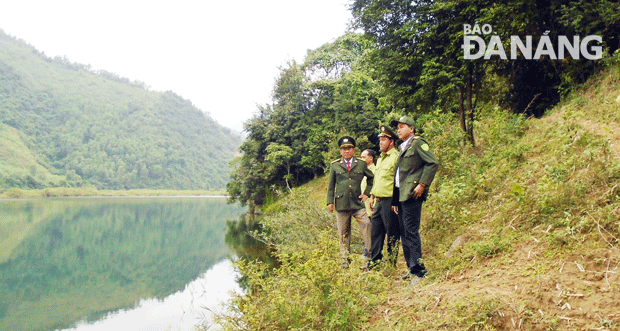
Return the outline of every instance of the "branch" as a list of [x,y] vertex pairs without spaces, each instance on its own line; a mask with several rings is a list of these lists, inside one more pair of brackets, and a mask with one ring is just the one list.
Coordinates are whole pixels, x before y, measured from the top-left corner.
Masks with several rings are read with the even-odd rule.
[[530,107],[532,107],[534,103],[534,101],[542,94],[540,93],[539,93],[534,96],[534,97],[528,105],[524,111],[526,114],[529,110],[530,112]]

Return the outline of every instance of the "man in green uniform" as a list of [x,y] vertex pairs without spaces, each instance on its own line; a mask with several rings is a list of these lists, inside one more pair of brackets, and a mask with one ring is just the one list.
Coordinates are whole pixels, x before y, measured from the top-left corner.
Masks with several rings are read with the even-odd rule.
[[369,200],[373,210],[371,221],[371,249],[372,255],[368,265],[369,270],[384,258],[382,253],[386,234],[387,236],[387,245],[388,259],[392,265],[396,263],[398,252],[398,241],[400,238],[400,231],[398,217],[391,208],[391,202],[393,193],[394,181],[394,177],[399,154],[395,147],[395,142],[397,138],[396,134],[388,126],[380,126],[379,143],[381,154],[378,159],[375,171],[374,172],[375,176],[373,186]]
[[[338,141],[342,158],[336,160],[331,163],[330,168],[329,181],[327,193],[327,204],[329,212],[337,211],[336,216],[340,246],[340,250],[343,263],[343,267],[347,267],[350,262],[349,258],[351,230],[351,216],[355,217],[360,227],[364,242],[365,247],[370,253],[370,221],[366,213],[364,202],[367,198],[372,188],[374,175],[368,168],[365,162],[354,157],[355,151],[355,140],[349,136],[343,136]],[[367,179],[367,186],[363,194],[361,191],[361,182],[365,175]]]
[[402,279],[410,279],[413,283],[426,275],[426,269],[419,259],[422,257],[421,240],[419,233],[422,204],[427,198],[430,185],[438,168],[438,162],[428,143],[422,138],[415,135],[415,123],[411,117],[403,116],[397,121],[392,121],[392,125],[397,125],[398,129],[397,134],[403,142],[400,147],[401,153],[396,165],[394,190],[392,202],[393,210],[398,214],[404,255],[409,271]]

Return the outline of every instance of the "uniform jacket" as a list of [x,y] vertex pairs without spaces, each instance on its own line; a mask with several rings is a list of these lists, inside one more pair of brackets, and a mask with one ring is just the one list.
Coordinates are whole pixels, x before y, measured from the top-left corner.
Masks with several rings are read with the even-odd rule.
[[333,161],[330,166],[329,182],[327,192],[327,204],[334,204],[337,211],[352,210],[356,210],[365,208],[364,204],[358,197],[362,194],[361,189],[361,185],[362,179],[366,176],[366,187],[364,194],[369,195],[372,188],[374,175],[368,168],[365,161],[352,157],[351,170],[347,170],[347,166],[343,158]]
[[396,164],[399,158],[399,153],[397,148],[392,148],[386,153],[382,153],[378,159],[376,168],[374,172],[375,176],[373,186],[371,193],[374,197],[385,198],[392,197],[395,176]]
[[425,200],[428,194],[428,190],[430,185],[433,180],[438,168],[438,162],[428,143],[422,137],[414,136],[407,144],[404,150],[401,154],[396,164],[396,169],[400,169],[399,180],[400,189],[394,189],[392,204],[395,205],[399,202],[405,201],[413,197],[413,192],[418,183],[422,183],[426,185],[425,190],[420,198]]

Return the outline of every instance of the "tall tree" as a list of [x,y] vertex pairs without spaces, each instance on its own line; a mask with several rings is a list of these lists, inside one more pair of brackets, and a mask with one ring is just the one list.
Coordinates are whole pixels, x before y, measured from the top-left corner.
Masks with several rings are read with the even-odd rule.
[[[355,25],[375,40],[378,48],[373,65],[379,73],[380,81],[386,88],[395,107],[417,112],[434,108],[450,110],[457,109],[460,116],[461,127],[474,144],[473,126],[477,102],[483,97],[506,90],[503,95],[493,97],[505,101],[507,106],[516,111],[539,115],[548,107],[558,101],[562,84],[581,82],[596,69],[597,62],[579,60],[562,62],[546,57],[535,61],[530,59],[502,60],[498,55],[476,59],[463,59],[464,25],[488,25],[494,29],[492,34],[477,32],[487,46],[495,36],[508,43],[512,35],[522,36],[531,35],[535,46],[546,32],[554,37],[565,34],[585,35],[594,33],[613,36],[604,40],[610,51],[617,49],[620,20],[616,11],[608,9],[618,7],[618,1],[608,0],[594,3],[581,0],[528,0],[508,1],[468,0],[464,1],[444,0],[407,1],[403,0],[354,0],[351,6]],[[490,84],[483,87],[489,73],[498,74],[506,79],[508,88],[504,89]]]
[[338,134],[346,133],[364,137],[375,131],[380,117],[378,93],[373,78],[365,72],[367,67],[359,63],[372,44],[360,34],[348,33],[332,42],[310,51],[302,65],[292,61],[280,69],[280,75],[274,85],[272,104],[259,107],[259,111],[243,128],[249,134],[239,150],[244,154],[233,163],[234,168],[228,188],[232,201],[238,200],[251,206],[251,210],[265,202],[267,197],[278,192],[280,188],[296,186],[324,173],[326,165],[325,159],[333,154],[332,148]]

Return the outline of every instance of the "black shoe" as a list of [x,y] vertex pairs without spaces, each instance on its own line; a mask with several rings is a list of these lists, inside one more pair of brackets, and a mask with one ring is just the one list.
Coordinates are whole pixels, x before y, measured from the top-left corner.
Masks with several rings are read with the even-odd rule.
[[417,264],[410,268],[410,273],[420,278],[422,278],[426,275],[427,271],[424,265],[422,264]]

